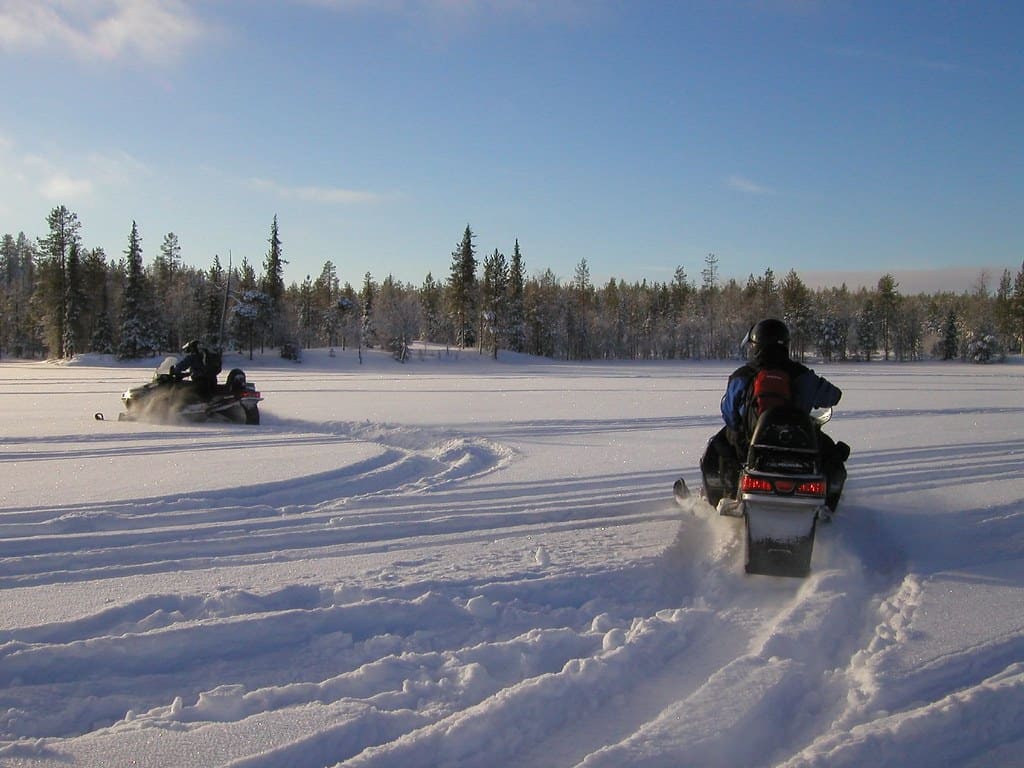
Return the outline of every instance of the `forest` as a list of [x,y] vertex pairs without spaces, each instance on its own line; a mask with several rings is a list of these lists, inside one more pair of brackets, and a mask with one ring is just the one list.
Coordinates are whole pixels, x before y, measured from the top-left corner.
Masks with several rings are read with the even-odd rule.
[[754,322],[769,315],[785,320],[791,329],[793,357],[845,361],[941,359],[991,363],[1024,351],[1024,263],[1015,275],[1005,269],[992,293],[985,273],[961,292],[903,295],[892,274],[882,274],[873,288],[808,288],[794,269],[780,278],[770,267],[743,282],[720,279],[718,256],[708,253],[694,278],[680,265],[669,282],[612,280],[595,286],[585,257],[565,281],[546,268],[529,275],[518,239],[508,257],[497,249],[479,256],[470,224],[451,253],[449,274],[436,277],[428,271],[420,286],[366,273],[356,287],[340,278],[338,266],[327,260],[319,274],[285,286],[283,248],[276,215],[271,222],[266,253],[259,270],[244,256],[239,265],[223,264],[217,255],[206,269],[184,263],[179,237],[168,232],[148,264],[143,254],[142,235],[133,221],[122,254],[116,258],[82,243],[80,218],[63,205],[46,216],[47,234],[32,240],[23,233],[3,235],[0,251],[0,356],[34,359],[67,358],[90,351],[134,359],[177,351],[185,341],[195,339],[212,348],[245,352],[279,350],[282,356],[300,359],[302,348],[384,348],[404,362],[421,341],[496,356],[501,349],[564,360],[655,359],[723,359],[737,356],[739,341]]

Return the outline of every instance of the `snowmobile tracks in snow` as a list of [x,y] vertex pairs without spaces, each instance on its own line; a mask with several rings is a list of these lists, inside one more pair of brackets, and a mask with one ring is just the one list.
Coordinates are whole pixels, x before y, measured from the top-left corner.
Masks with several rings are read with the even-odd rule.
[[[772,734],[749,735],[764,714],[794,702],[816,702],[784,738],[786,744],[810,739],[845,707],[847,688],[822,686],[822,678],[850,657],[859,627],[848,620],[871,593],[858,570],[817,572],[804,582],[747,579],[736,567],[740,542],[733,529],[698,512],[681,520],[658,475],[572,479],[560,484],[480,481],[515,461],[510,449],[480,438],[367,424],[271,426],[260,439],[324,447],[334,440],[364,441],[373,449],[344,467],[293,478],[178,495],[5,511],[0,517],[4,588],[41,591],[59,581],[67,603],[0,635],[0,758],[45,768],[88,759],[109,735],[136,746],[135,754],[187,755],[196,764],[218,764],[208,750],[210,728],[217,729],[216,743],[251,766],[584,765],[588,768],[642,764],[648,749],[681,765],[757,764]],[[644,555],[622,550],[621,535],[608,535],[605,557],[593,557],[612,525],[654,540]],[[726,717],[707,718],[707,701],[736,701]],[[200,430],[191,450],[221,439],[217,430]],[[574,559],[583,534],[590,536],[586,565]],[[461,574],[452,564],[469,560],[487,563]],[[176,594],[163,590],[164,576],[173,570]],[[292,586],[267,592],[256,587],[265,582]]]

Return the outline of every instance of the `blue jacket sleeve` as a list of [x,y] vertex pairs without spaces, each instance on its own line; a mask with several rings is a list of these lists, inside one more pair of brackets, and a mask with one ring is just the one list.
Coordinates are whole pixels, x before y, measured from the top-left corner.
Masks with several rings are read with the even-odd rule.
[[721,412],[726,425],[733,430],[739,430],[742,424],[742,417],[741,408],[744,404],[743,396],[748,380],[742,377],[734,377],[729,380],[726,391],[721,402]]
[[808,412],[815,408],[825,408],[834,406],[839,403],[842,394],[841,390],[824,378],[815,374],[812,370],[808,370],[797,378],[795,382],[795,397],[796,405],[803,410]]

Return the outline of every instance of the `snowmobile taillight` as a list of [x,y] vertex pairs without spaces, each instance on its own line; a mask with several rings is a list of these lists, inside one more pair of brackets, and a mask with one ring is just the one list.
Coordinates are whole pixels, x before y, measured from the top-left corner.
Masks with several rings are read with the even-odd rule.
[[814,480],[812,481],[806,481],[797,486],[796,493],[799,495],[822,497],[826,496],[826,483],[821,480]]
[[240,398],[259,398],[261,397],[259,392],[254,390],[243,390],[240,394]]
[[752,493],[772,493],[774,489],[770,481],[765,479],[744,474],[741,481],[741,492]]

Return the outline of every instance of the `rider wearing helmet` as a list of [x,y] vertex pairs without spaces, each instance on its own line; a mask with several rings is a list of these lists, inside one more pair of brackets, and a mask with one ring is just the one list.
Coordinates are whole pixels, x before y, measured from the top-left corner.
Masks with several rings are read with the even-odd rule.
[[191,375],[192,381],[203,396],[210,396],[216,381],[216,372],[207,371],[206,360],[206,350],[201,347],[198,340],[190,340],[182,347],[183,359],[174,366],[172,373],[179,376]]
[[768,368],[784,370],[788,375],[792,385],[793,405],[808,414],[813,408],[823,408],[837,405],[843,393],[826,379],[817,375],[810,369],[789,357],[790,334],[785,322],[770,318],[759,322],[751,328],[744,340],[744,344],[749,346],[749,362],[732,373],[728,380],[726,392],[721,402],[721,411],[727,427],[736,432],[742,431],[746,408],[745,395],[748,383],[761,369]]
[[[735,492],[740,464],[745,458],[750,436],[746,431],[753,422],[746,417],[749,404],[748,392],[752,381],[761,369],[779,369],[789,376],[792,406],[806,413],[815,408],[828,408],[839,403],[842,393],[836,386],[804,365],[789,357],[790,332],[785,323],[772,317],[754,324],[742,342],[748,349],[748,362],[730,374],[721,403],[721,411],[725,425],[710,441],[701,463],[702,469],[716,468],[724,486],[729,494]],[[840,485],[845,476],[843,464],[849,453],[849,447],[844,443],[835,444],[825,433],[819,433],[825,471],[833,473]]]

